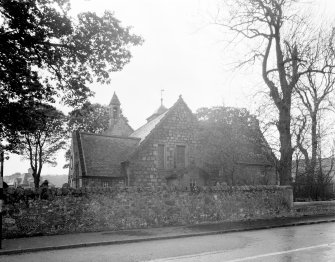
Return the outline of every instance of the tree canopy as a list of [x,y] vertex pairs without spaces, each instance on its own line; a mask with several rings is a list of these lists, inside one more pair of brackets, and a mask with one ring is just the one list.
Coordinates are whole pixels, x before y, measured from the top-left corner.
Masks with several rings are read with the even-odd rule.
[[92,104],[90,102],[86,102],[81,107],[70,112],[68,118],[68,127],[70,132],[77,130],[84,132],[95,133],[101,133],[108,129],[110,116],[109,113],[109,108],[100,104],[96,103]]
[[65,115],[54,107],[47,104],[40,104],[33,108],[30,107],[26,108],[29,119],[24,119],[23,125],[26,129],[15,132],[14,139],[19,139],[20,153],[28,160],[33,171],[32,175],[34,176],[35,187],[39,187],[39,181],[43,165],[47,163],[52,165],[56,165],[55,153],[59,150],[64,148],[66,144],[65,140],[66,138]]
[[15,120],[26,117],[26,108],[33,104],[46,102],[53,103],[58,99],[63,103],[70,106],[77,106],[85,102],[92,93],[88,85],[94,81],[107,84],[110,80],[110,74],[120,70],[131,60],[130,46],[140,45],[143,41],[141,37],[131,33],[131,27],[123,27],[110,11],[105,11],[101,17],[92,12],[81,13],[76,18],[69,16],[70,6],[70,0],[31,0],[27,1],[7,0],[0,0],[0,18],[1,22],[0,31],[0,109],[2,113],[0,118],[1,138],[6,137],[8,129],[20,129],[20,122]]
[[260,130],[256,117],[252,115],[245,109],[229,107],[215,107],[211,108],[202,108],[197,111],[197,118],[199,119],[200,127],[199,137],[201,145],[199,159],[202,163],[210,172],[220,173],[228,183],[236,184],[243,183],[241,179],[236,177],[236,165],[240,162],[274,161],[273,155]]

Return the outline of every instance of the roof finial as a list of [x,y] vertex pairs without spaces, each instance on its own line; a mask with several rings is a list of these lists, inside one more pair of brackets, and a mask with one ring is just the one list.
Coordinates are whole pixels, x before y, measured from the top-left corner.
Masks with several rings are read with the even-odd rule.
[[164,89],[161,89],[161,107],[163,104],[163,95]]

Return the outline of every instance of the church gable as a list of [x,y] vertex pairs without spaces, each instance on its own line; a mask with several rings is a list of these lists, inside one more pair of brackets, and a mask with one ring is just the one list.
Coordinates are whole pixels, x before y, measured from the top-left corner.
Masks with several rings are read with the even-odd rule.
[[195,146],[197,143],[195,134],[197,127],[197,120],[182,98],[179,98],[175,105],[170,109],[166,116],[157,127],[153,131],[148,143],[155,145],[156,152],[155,167],[159,170],[183,169],[188,167],[192,163],[194,163],[195,158],[194,154],[196,150]]
[[133,131],[133,130],[128,123],[127,119],[125,117],[121,116],[117,121],[118,122],[114,123],[112,127],[108,129],[105,133],[105,135],[110,135],[127,137],[134,132]]
[[145,125],[134,132],[132,135],[142,135],[140,145],[136,152],[130,160],[133,169],[132,184],[153,185],[166,184],[168,178],[172,176],[174,172],[184,170],[194,163],[195,158],[194,154],[196,145],[195,132],[197,126],[197,122],[195,117],[181,97],[180,97],[176,103],[167,111],[149,122]]
[[[146,140],[153,136],[158,132],[162,132],[162,130],[167,130],[171,129],[178,133],[180,132],[179,128],[185,130],[189,129],[189,127],[194,126],[197,122],[195,117],[184,101],[181,96],[180,96],[176,103],[169,109],[168,109],[149,121],[144,125],[132,133],[129,137],[134,137],[141,138],[141,144],[144,144]],[[175,135],[180,137],[180,134],[175,134]],[[169,134],[165,134],[166,138]],[[147,118],[150,119],[151,117]]]
[[194,126],[197,122],[196,118],[192,112],[188,107],[182,98],[180,97],[173,107],[169,110],[168,114],[162,122],[163,122],[159,127],[162,129],[166,129],[170,130],[170,133],[175,131],[176,135],[177,135],[181,136],[180,131],[184,131],[188,132],[190,128]]

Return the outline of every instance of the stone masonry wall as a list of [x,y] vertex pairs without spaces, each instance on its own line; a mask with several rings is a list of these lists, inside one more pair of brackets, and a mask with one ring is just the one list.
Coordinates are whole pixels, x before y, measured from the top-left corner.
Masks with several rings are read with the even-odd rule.
[[[172,172],[175,167],[175,154],[177,145],[182,145],[186,146],[186,167],[192,164],[195,164],[195,155],[197,143],[195,134],[197,123],[195,118],[184,103],[179,103],[169,114],[163,121],[165,121],[159,127],[154,129],[148,140],[138,153],[137,157],[131,161],[131,168],[132,172],[131,179],[131,185],[156,186],[166,185],[167,181],[165,176]],[[158,145],[162,143],[165,147],[165,170],[158,170]]]
[[104,134],[107,135],[111,135],[122,136],[126,137],[130,135],[133,131],[129,125],[128,124],[126,119],[122,116],[121,116],[114,125],[107,130]]
[[292,189],[288,187],[266,186],[259,186],[255,187],[222,187],[200,188],[196,191],[186,191],[173,189],[114,188],[68,189],[48,189],[48,191],[33,192],[32,190],[14,189],[5,192],[6,200],[3,216],[3,238],[9,238],[39,235],[45,235],[106,230],[115,230],[167,226],[188,225],[206,222],[233,221],[250,219],[267,218],[292,215]]

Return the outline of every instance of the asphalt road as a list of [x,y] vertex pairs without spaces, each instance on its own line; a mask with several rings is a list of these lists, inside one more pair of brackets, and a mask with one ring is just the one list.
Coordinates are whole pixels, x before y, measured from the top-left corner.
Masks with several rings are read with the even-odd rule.
[[118,245],[83,248],[23,254],[19,255],[0,256],[0,262],[13,261],[37,262],[40,261],[90,261],[94,262],[107,261],[114,261],[119,262],[128,261],[175,262],[226,261],[228,262],[251,261],[255,262],[266,261],[277,262],[314,261],[318,262],[335,261],[335,223],[320,224],[252,231],[197,237],[155,241]]

